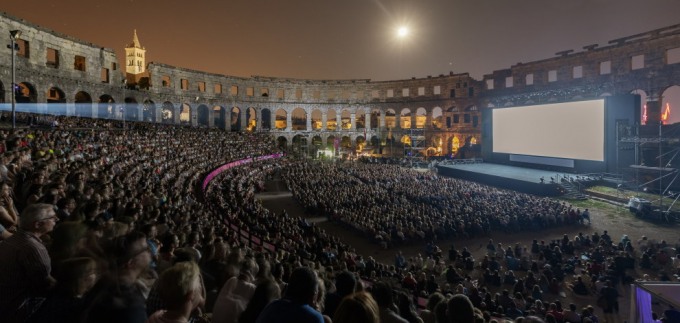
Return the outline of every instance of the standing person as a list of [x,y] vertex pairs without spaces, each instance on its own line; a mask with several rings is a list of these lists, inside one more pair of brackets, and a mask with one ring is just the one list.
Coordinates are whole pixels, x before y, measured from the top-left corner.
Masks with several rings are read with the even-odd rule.
[[45,235],[53,230],[58,220],[52,206],[48,204],[36,203],[31,205],[24,210],[20,217],[18,232],[5,240],[0,245],[0,289],[0,312],[6,322],[12,322],[24,320],[26,315],[34,311],[37,303],[54,285],[56,281],[51,275],[51,261],[48,252],[41,239]]
[[300,267],[292,271],[284,297],[269,304],[258,317],[256,323],[324,323],[324,319],[322,315],[311,306],[314,302],[316,294],[319,288],[316,273],[308,267]]
[[113,239],[109,252],[112,258],[111,272],[101,279],[93,288],[86,299],[82,322],[94,322],[101,323],[112,322],[143,323],[147,320],[145,300],[142,290],[136,282],[148,268],[151,262],[151,255],[145,234],[138,231],[134,231],[126,235]]
[[614,323],[618,321],[619,304],[618,301],[619,294],[611,281],[607,280],[606,286],[602,288],[600,292],[601,296],[605,299],[603,310],[606,323]]

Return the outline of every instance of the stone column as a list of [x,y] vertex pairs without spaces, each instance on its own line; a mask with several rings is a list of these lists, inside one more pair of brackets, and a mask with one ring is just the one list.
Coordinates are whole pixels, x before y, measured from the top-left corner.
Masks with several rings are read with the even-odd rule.
[[192,107],[194,106],[190,107],[190,124],[192,127],[196,127],[197,125],[197,107]]
[[384,128],[386,127],[386,115],[385,111],[380,111],[379,120],[379,128],[383,129]]
[[417,123],[416,125],[417,120],[417,116],[416,112],[411,112],[411,123],[410,128],[412,129],[416,129],[417,127]]
[[256,130],[260,131],[262,128],[262,114],[261,109],[257,108],[259,109],[255,109],[256,117],[255,116],[256,122]]
[[339,112],[341,113],[336,113],[336,131],[341,131],[342,129],[342,111]]
[[326,131],[327,129],[327,113],[326,111],[322,111],[322,120],[321,131]]
[[270,109],[270,130],[276,130],[276,111],[273,111],[273,109]]
[[365,127],[367,130],[371,130],[371,113],[370,111],[366,113],[365,114]]
[[245,131],[247,124],[248,120],[247,117],[247,113],[248,109],[247,107],[241,110],[240,118],[239,123],[240,121],[240,129],[241,131]]
[[292,112],[286,112],[286,131],[289,132],[292,130]]
[[309,111],[305,111],[306,119],[306,131],[311,131],[312,129],[312,113]]
[[350,115],[350,121],[351,125],[350,129],[351,131],[355,131],[356,129],[356,113],[354,112],[353,111]]

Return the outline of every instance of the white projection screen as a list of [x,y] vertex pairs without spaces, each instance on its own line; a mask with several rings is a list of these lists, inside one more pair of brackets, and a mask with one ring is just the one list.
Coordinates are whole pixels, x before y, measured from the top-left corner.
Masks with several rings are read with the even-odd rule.
[[502,153],[596,161],[604,161],[605,121],[605,104],[604,99],[594,100],[518,107],[494,109],[492,116],[493,152]]

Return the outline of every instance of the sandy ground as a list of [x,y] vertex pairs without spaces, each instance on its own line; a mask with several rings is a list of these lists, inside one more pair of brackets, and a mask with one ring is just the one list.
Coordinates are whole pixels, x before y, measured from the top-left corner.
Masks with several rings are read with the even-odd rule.
[[[493,233],[489,236],[470,240],[457,239],[453,240],[441,240],[436,243],[445,253],[453,243],[459,250],[466,245],[478,260],[483,256],[486,243],[490,237],[496,242],[501,242],[504,246],[513,245],[518,242],[529,247],[533,239],[544,240],[560,239],[565,233],[572,238],[580,232],[587,234],[595,232],[601,233],[606,229],[614,241],[618,241],[625,233],[635,242],[644,235],[652,239],[665,240],[673,244],[680,239],[680,231],[677,225],[651,222],[636,218],[623,205],[613,205],[604,203],[599,206],[589,206],[591,213],[592,224],[575,226],[538,232],[525,232],[517,234]],[[284,184],[276,179],[267,183],[266,192],[258,195],[265,207],[278,213],[284,209],[291,215],[305,216],[312,222],[334,235],[342,237],[344,242],[354,247],[361,254],[365,256],[373,256],[376,260],[389,264],[393,263],[395,253],[400,249],[407,258],[424,252],[425,242],[401,246],[397,248],[384,250],[361,235],[347,230],[342,226],[327,221],[321,217],[311,217],[305,214],[303,209],[298,205],[287,190]],[[626,286],[619,286],[621,312],[619,318],[619,322],[629,321],[630,303],[630,288]],[[568,291],[566,297],[560,298],[564,306],[573,301],[579,307],[595,303],[594,297],[586,297],[574,296]],[[652,278],[656,272],[647,272]],[[598,309],[601,320],[603,319],[601,311]]]

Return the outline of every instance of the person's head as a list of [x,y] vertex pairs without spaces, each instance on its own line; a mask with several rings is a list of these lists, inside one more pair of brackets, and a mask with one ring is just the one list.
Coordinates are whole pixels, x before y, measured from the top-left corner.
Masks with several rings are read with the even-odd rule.
[[181,309],[186,306],[193,310],[204,302],[203,295],[203,289],[200,277],[200,271],[198,265],[193,262],[180,262],[165,270],[160,276],[157,284],[159,296],[170,310]]
[[426,306],[427,310],[434,312],[435,308],[438,304],[442,302],[446,299],[444,295],[442,293],[436,292],[429,296]]
[[239,318],[239,322],[254,322],[262,310],[272,301],[279,298],[281,293],[279,286],[276,282],[270,279],[264,279],[258,283],[252,297],[248,303],[246,308]]
[[385,282],[378,282],[371,287],[371,293],[376,302],[380,308],[386,308],[392,306],[394,301],[393,294],[393,290],[391,286]]
[[113,265],[119,274],[128,274],[135,280],[143,271],[147,269],[151,261],[151,253],[144,234],[138,231],[133,231],[131,233],[115,238],[110,247],[110,254],[113,260]]
[[449,300],[447,306],[447,310],[449,318],[449,322],[454,323],[475,323],[475,314],[474,307],[472,303],[468,297],[462,294],[456,294]]
[[312,304],[318,291],[318,280],[314,271],[307,267],[298,267],[291,273],[286,292],[285,297],[296,302],[307,304]]
[[356,278],[354,274],[346,270],[344,270],[338,274],[335,278],[335,284],[337,292],[340,296],[344,296],[349,295],[355,292],[357,284]]
[[93,287],[97,280],[98,275],[97,264],[92,258],[86,257],[77,257],[67,259],[61,262],[54,273],[54,275],[58,282],[57,287],[72,296],[82,296]]
[[342,300],[334,314],[332,320],[336,323],[379,323],[380,321],[378,305],[371,295],[371,294],[362,291],[347,296]]
[[35,203],[37,204],[32,204],[25,208],[21,214],[19,221],[19,227],[24,230],[30,232],[40,235],[51,232],[54,228],[59,219],[55,214],[53,205],[41,203]]
[[56,227],[51,234],[52,242],[50,248],[50,254],[52,257],[56,256],[65,259],[71,257],[79,248],[84,247],[84,242],[87,236],[88,228],[86,224],[79,222],[66,221],[57,226]]

